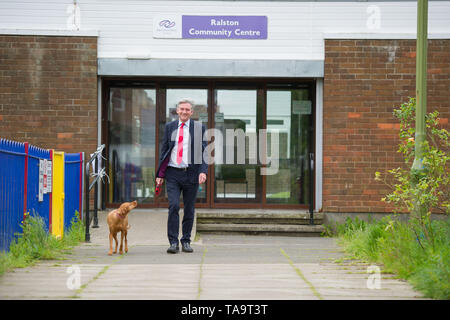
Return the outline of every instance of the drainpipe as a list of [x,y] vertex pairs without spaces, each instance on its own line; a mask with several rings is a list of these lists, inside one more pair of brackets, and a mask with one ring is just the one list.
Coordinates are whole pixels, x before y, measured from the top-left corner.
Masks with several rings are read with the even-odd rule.
[[[412,182],[415,186],[417,183],[419,178],[424,174],[425,170],[423,163],[423,144],[426,139],[426,124],[425,119],[427,104],[427,32],[428,0],[418,0],[417,11],[417,30],[416,53],[416,107],[415,140],[415,156],[411,171],[414,175]],[[423,209],[419,202],[415,200],[413,211],[411,213],[415,219],[422,219],[424,214]]]
[[422,144],[426,139],[425,117],[427,106],[427,34],[428,0],[418,0],[417,12],[417,30],[416,53],[416,110],[415,153],[415,158],[412,166],[412,170],[416,170],[420,172],[424,170],[422,162],[423,148]]

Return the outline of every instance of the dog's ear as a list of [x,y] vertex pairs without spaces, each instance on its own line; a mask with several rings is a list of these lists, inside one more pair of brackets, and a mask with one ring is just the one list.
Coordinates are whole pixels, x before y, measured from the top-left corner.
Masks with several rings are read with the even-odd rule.
[[129,203],[127,207],[127,210],[128,212],[135,208],[137,206],[137,202],[136,200],[134,201]]
[[129,208],[129,203],[127,202],[123,203],[122,203],[118,210],[119,210],[120,214],[122,214],[122,215],[127,213],[129,211],[128,206]]

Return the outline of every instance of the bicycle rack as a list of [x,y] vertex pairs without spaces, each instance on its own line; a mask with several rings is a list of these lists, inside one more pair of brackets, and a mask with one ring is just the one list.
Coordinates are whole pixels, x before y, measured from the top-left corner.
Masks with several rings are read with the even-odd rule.
[[[107,160],[101,155],[106,145],[102,144],[102,145],[98,147],[96,151],[91,155],[91,159],[86,163],[85,172],[85,224],[86,222],[85,241],[90,243],[90,234],[89,230],[91,221],[89,208],[90,206],[90,190],[95,186],[94,195],[94,209],[93,224],[92,228],[98,228],[98,182],[100,179],[104,182],[103,178],[106,176],[109,183],[109,178],[106,172],[104,167],[99,170],[99,164],[100,158]],[[89,170],[90,172],[90,166],[93,161],[94,163],[93,167],[93,172],[91,177],[94,177],[93,183],[89,184],[90,180]]]

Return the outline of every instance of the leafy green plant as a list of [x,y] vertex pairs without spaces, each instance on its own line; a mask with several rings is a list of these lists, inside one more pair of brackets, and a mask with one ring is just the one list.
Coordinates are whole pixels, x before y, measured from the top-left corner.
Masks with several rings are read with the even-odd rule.
[[81,242],[85,240],[85,227],[84,222],[79,218],[79,214],[76,210],[75,213],[73,217],[72,218],[71,223],[69,228],[65,230],[64,235],[63,241],[68,245],[70,246],[74,246]]
[[[423,145],[422,163],[423,170],[411,169],[415,155],[415,118],[416,102],[412,97],[407,103],[402,104],[400,108],[394,110],[394,115],[400,122],[400,142],[398,150],[404,157],[404,166],[389,170],[387,174],[375,173],[375,179],[384,183],[391,188],[391,192],[381,200],[394,205],[398,213],[410,213],[410,219],[405,223],[387,217],[379,221],[364,223],[358,220],[349,220],[336,228],[340,241],[344,246],[346,251],[363,260],[382,264],[385,271],[396,273],[400,278],[407,279],[427,297],[439,299],[450,299],[450,228],[448,216],[450,209],[450,171],[448,167],[449,159],[449,135],[447,130],[440,128],[438,111],[426,114],[426,126],[427,138]],[[431,212],[440,212],[446,216],[444,221],[431,221]]]
[[47,260],[60,259],[74,246],[84,240],[84,223],[78,217],[78,213],[76,212],[71,221],[71,227],[66,230],[62,239],[58,239],[47,232],[43,218],[36,214],[26,214],[26,219],[21,224],[22,233],[17,235],[17,239],[13,240],[9,248],[9,252],[0,254],[0,275],[9,270],[19,267],[26,267],[32,265],[39,260]]
[[411,226],[411,222],[400,222],[388,216],[380,220],[369,222],[363,222],[358,219],[347,219],[345,223],[338,225],[336,229],[339,242],[349,256],[371,263],[377,263],[383,266],[383,272],[394,273],[400,278],[408,280],[413,286],[427,297],[438,299],[450,299],[450,224],[448,220],[431,222],[435,237],[434,248],[429,242],[425,241],[420,244]]
[[[379,172],[375,172],[375,180],[384,182],[393,191],[381,200],[393,204],[399,212],[409,212],[411,216],[411,226],[416,237],[422,246],[422,238],[434,247],[435,237],[430,217],[432,212],[440,212],[447,215],[450,213],[450,171],[448,165],[450,159],[449,152],[450,147],[448,130],[439,126],[439,113],[436,111],[426,114],[426,128],[427,138],[423,144],[423,156],[422,160],[423,170],[410,170],[414,159],[415,137],[415,118],[416,102],[414,98],[410,98],[408,102],[401,105],[400,109],[395,109],[393,114],[400,122],[400,142],[398,152],[403,154],[405,166],[389,170],[387,175],[383,175]],[[389,176],[394,182],[388,182]]]
[[[380,220],[366,223],[357,219],[353,220],[349,219],[343,224],[336,227],[340,242],[346,251],[359,259],[382,264],[385,272],[393,272],[401,278],[408,280],[427,297],[438,299],[450,299],[450,223],[448,217],[450,209],[450,171],[448,165],[450,159],[449,152],[449,135],[447,130],[440,128],[438,111],[426,114],[426,140],[423,144],[423,152],[421,162],[423,170],[411,169],[415,155],[415,117],[416,103],[413,97],[407,103],[402,104],[400,108],[394,110],[394,115],[400,122],[399,138],[400,142],[398,150],[404,157],[404,166],[390,170],[385,174],[375,172],[375,179],[386,184],[392,191],[381,200],[394,205],[396,213],[410,213],[410,219],[406,222],[401,222],[388,216]],[[442,221],[431,220],[431,212],[445,214]]]

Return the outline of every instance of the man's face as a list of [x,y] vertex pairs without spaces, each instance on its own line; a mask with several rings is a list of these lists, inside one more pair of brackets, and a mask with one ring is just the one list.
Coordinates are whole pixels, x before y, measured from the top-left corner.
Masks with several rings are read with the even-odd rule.
[[177,113],[179,117],[180,121],[185,122],[189,120],[193,113],[192,106],[188,103],[181,103],[177,108]]

